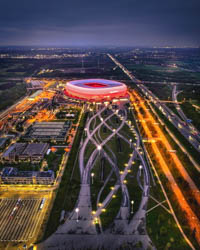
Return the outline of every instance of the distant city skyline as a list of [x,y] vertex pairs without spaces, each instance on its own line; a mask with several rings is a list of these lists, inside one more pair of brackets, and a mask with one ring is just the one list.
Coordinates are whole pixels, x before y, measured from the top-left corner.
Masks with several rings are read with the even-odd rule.
[[125,46],[175,46],[180,47],[187,46],[196,47],[200,45],[200,34],[199,30],[200,22],[199,14],[200,10],[200,2],[196,0],[187,1],[185,0],[176,0],[178,1],[169,0],[165,2],[157,0],[145,1],[126,0],[94,1],[88,0],[82,1],[78,0],[70,1],[58,0],[60,1],[45,0],[41,1],[37,0],[33,0],[27,1],[23,0],[15,1],[10,0],[4,1],[0,1],[0,46],[12,45],[47,46]]

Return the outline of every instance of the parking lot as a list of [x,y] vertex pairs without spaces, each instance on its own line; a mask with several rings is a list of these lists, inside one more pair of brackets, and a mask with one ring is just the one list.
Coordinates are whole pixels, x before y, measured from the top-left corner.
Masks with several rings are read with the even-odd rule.
[[44,207],[40,210],[41,201],[42,203],[42,198],[27,198],[23,199],[19,198],[18,199],[6,198],[1,198],[0,201],[0,241],[26,241],[34,237],[37,230],[40,225],[39,223],[42,213]]

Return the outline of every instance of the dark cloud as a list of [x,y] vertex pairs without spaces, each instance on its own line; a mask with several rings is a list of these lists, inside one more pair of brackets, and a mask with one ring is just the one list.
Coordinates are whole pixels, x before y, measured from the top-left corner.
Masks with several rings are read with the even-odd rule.
[[156,0],[75,0],[0,0],[0,45],[16,44],[17,45],[100,45],[165,45],[169,44],[174,45],[200,45],[200,34],[199,30],[200,24],[200,0],[165,0],[167,1]]

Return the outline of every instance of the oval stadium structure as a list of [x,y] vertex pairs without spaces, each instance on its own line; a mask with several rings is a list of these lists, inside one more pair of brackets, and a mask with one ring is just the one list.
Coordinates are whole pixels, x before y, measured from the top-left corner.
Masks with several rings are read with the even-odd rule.
[[114,99],[118,99],[127,97],[127,86],[123,83],[111,80],[99,79],[87,79],[83,80],[76,80],[68,82],[65,89],[65,94],[69,97],[82,100],[94,102],[110,101]]

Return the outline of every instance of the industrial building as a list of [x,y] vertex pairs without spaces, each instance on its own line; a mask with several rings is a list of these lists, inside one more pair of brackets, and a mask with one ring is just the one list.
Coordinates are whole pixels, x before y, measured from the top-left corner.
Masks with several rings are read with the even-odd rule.
[[69,121],[65,121],[67,122],[37,122],[30,128],[29,129],[24,137],[24,140],[31,141],[29,140],[46,141],[52,141],[63,142],[66,140],[67,134],[68,131],[71,125],[71,122]]
[[7,137],[4,137],[0,138],[0,152],[3,151],[6,146],[7,143],[9,139]]
[[3,153],[2,157],[2,160],[10,162],[17,161],[23,161],[40,162],[44,157],[49,147],[49,144],[47,143],[29,143],[31,144],[25,143],[16,143],[12,145]]
[[45,82],[40,80],[31,80],[31,81],[27,83],[27,90],[30,90],[43,89],[43,88],[45,84]]
[[41,172],[37,171],[18,171],[18,169],[13,167],[4,167],[0,174],[0,184],[12,184],[16,185],[18,184],[22,185],[24,184],[41,185],[51,185],[53,184],[55,179],[54,172],[50,170]]
[[30,96],[29,95],[28,100],[31,100],[29,101],[33,100],[42,93],[42,90],[38,90]]
[[23,161],[31,160],[29,161],[34,162],[42,160],[47,151],[49,147],[49,144],[47,143],[31,143],[30,145],[29,143],[21,155],[19,155],[19,160],[25,160]]

